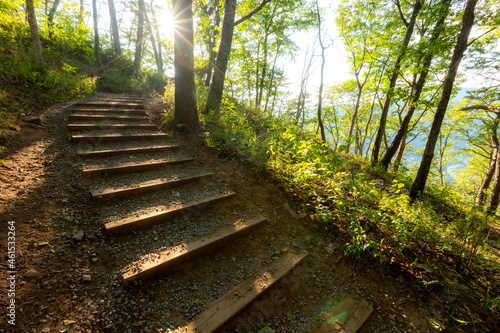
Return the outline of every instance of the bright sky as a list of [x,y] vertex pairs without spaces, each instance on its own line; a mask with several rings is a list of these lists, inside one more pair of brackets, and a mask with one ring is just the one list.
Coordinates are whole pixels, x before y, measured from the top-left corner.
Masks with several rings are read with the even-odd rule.
[[[325,42],[326,45],[330,44],[330,46],[325,52],[324,85],[331,85],[342,82],[350,78],[349,68],[343,43],[339,37],[337,28],[335,24],[335,12],[338,2],[337,0],[319,0],[320,8],[324,8],[324,14],[322,17],[322,35],[327,31],[328,37]],[[301,78],[307,52],[309,58],[313,48],[313,43],[316,48],[314,51],[315,57],[313,65],[311,70],[312,72],[308,82],[308,91],[313,97],[318,91],[320,82],[321,56],[321,49],[317,41],[318,35],[317,29],[312,29],[307,32],[294,33],[292,37],[299,48],[295,61],[285,64],[285,72],[290,82],[289,89],[294,93],[300,92]],[[332,45],[330,39],[334,40]]]

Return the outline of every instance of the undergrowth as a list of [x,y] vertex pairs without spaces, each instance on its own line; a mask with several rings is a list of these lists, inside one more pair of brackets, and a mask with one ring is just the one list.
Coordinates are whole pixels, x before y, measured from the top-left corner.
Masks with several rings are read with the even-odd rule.
[[455,302],[446,305],[453,325],[457,327],[500,315],[500,297],[497,282],[487,277],[498,275],[500,258],[487,244],[493,218],[471,209],[470,199],[459,195],[452,186],[442,187],[430,181],[426,196],[412,204],[407,196],[412,177],[407,170],[389,174],[373,168],[364,160],[333,152],[313,131],[304,129],[286,116],[280,118],[255,112],[226,98],[218,120],[210,116],[205,118],[205,125],[211,131],[206,145],[215,148],[222,154],[250,161],[256,172],[267,172],[279,181],[281,185],[305,211],[327,230],[341,230],[350,240],[342,247],[345,255],[355,259],[366,256],[374,257],[391,266],[396,266],[399,273],[412,280],[420,281],[425,288],[438,287],[447,291],[448,281],[466,286],[474,295],[475,309],[466,310]]

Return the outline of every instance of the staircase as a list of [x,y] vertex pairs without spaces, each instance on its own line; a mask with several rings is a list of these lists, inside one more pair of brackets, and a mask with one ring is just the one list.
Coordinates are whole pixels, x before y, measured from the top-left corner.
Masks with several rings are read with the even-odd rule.
[[[160,234],[157,248],[150,244],[144,247],[154,249],[151,253],[142,256],[138,250],[137,259],[124,265],[118,278],[123,286],[124,293],[132,293],[136,285],[142,285],[151,280],[151,285],[161,283],[174,270],[186,270],[185,265],[201,258],[216,257],[218,252],[230,245],[237,246],[247,237],[258,237],[261,229],[268,223],[266,217],[252,211],[244,213],[248,218],[231,219],[231,214],[223,214],[215,220],[220,221],[209,234],[201,235],[190,241],[166,248],[160,245],[160,238],[172,236],[154,229],[161,225],[191,223],[194,215],[200,220],[210,206],[216,213],[232,209],[223,206],[237,203],[238,198],[237,189],[226,189],[214,183],[213,179],[218,173],[199,164],[197,160],[149,121],[145,106],[146,99],[131,96],[100,94],[92,100],[75,104],[69,117],[68,128],[71,132],[71,140],[76,147],[82,166],[82,176],[86,177],[90,194],[102,212],[102,229],[106,235],[105,241],[125,247],[132,237],[144,233]],[[303,261],[307,254],[294,254],[282,249],[279,255],[246,279],[235,277],[234,287],[217,300],[198,311],[196,318],[184,320],[186,327],[176,328],[178,332],[217,332],[227,323],[236,318],[256,300],[273,287]],[[216,284],[218,267],[214,267],[214,273],[205,276]],[[189,269],[184,281],[195,281],[197,277],[190,277]],[[236,264],[240,258],[233,258]],[[131,251],[137,246],[130,245]]]

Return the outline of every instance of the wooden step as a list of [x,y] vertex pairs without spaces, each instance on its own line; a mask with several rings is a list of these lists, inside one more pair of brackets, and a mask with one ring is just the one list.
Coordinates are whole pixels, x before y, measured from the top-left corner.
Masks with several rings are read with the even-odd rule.
[[76,113],[82,112],[99,113],[103,113],[113,115],[113,114],[118,115],[141,115],[146,116],[147,114],[145,110],[135,109],[106,108],[99,109],[93,108],[83,109],[85,108],[80,108],[76,109],[72,109],[71,112]]
[[166,166],[193,161],[193,158],[183,158],[185,159],[180,159],[164,161],[156,162],[147,162],[122,166],[113,167],[105,168],[85,169],[81,170],[84,176],[109,175],[112,175],[128,173],[137,172],[155,169]]
[[118,102],[101,102],[97,101],[95,102],[79,102],[75,104],[75,107],[85,107],[106,108],[130,108],[141,109],[145,106],[141,103]]
[[307,254],[287,254],[282,258],[273,264],[264,272],[255,277],[251,277],[238,285],[216,301],[212,303],[197,317],[183,328],[173,331],[177,333],[184,332],[189,332],[208,333],[218,331],[224,325],[234,318],[279,281],[293,270],[303,259],[307,257]]
[[121,121],[148,121],[148,117],[144,116],[128,116],[108,115],[104,115],[84,114],[69,114],[68,119],[72,121],[89,120],[93,120],[97,122],[104,121],[104,120]]
[[128,141],[147,140],[162,139],[166,139],[170,136],[163,134],[117,134],[95,135],[72,135],[71,140],[76,143],[83,142],[87,142],[93,144],[99,144],[105,142]]
[[77,152],[78,156],[83,157],[102,157],[122,155],[132,154],[149,153],[157,152],[162,151],[166,151],[178,148],[178,145],[165,145],[163,146],[149,147],[127,148],[121,149],[99,150],[91,150],[79,151]]
[[82,130],[106,130],[113,129],[117,130],[140,129],[151,129],[158,130],[158,126],[151,124],[131,124],[133,125],[127,124],[104,124],[100,125],[94,124],[68,124],[68,130],[73,130],[77,131]]
[[132,216],[104,224],[104,229],[107,234],[112,234],[134,230],[146,227],[150,225],[170,220],[180,215],[201,211],[209,205],[227,199],[234,197],[237,193],[231,192],[227,194],[221,194],[209,197],[204,199],[192,201],[175,208],[167,209],[162,211],[140,215],[141,216]]
[[126,197],[134,195],[137,195],[154,191],[163,190],[180,186],[187,183],[199,180],[205,179],[213,175],[212,173],[203,174],[194,176],[186,177],[174,180],[164,181],[163,180],[150,183],[133,187],[124,188],[120,188],[116,189],[112,187],[94,191],[91,192],[92,196],[94,200],[103,201]]
[[169,249],[162,252],[156,261],[143,263],[139,268],[135,268],[126,272],[122,276],[122,281],[125,286],[136,280],[143,279],[177,265],[205,256],[235,240],[247,234],[268,220],[262,217],[257,217],[242,223],[240,223],[232,227],[219,230],[212,236],[187,243],[180,249]]
[[356,333],[370,316],[374,310],[372,306],[364,300],[362,299],[358,302],[351,298],[340,301],[327,315],[326,320],[318,330],[316,333]]

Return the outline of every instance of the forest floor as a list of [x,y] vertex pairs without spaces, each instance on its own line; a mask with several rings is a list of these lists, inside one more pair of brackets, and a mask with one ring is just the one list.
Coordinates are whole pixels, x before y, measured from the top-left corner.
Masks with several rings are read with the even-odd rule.
[[[0,285],[0,332],[168,332],[187,323],[212,301],[255,272],[258,267],[272,261],[285,252],[308,253],[308,257],[294,271],[227,326],[224,331],[257,332],[267,325],[277,332],[315,332],[322,322],[325,311],[333,305],[346,299],[365,300],[376,309],[359,332],[434,332],[433,324],[437,321],[446,324],[449,318],[445,312],[449,295],[425,287],[372,257],[366,256],[355,261],[344,256],[340,247],[348,241],[343,234],[328,232],[300,210],[291,197],[270,176],[256,177],[248,163],[219,156],[215,150],[205,147],[201,136],[172,135],[171,142],[180,145],[184,155],[195,157],[197,165],[215,173],[213,187],[217,190],[231,189],[239,194],[228,204],[219,204],[191,217],[181,217],[172,224],[172,229],[153,229],[144,236],[133,234],[114,239],[104,235],[101,228],[101,206],[92,201],[86,181],[81,178],[81,162],[76,154],[76,146],[70,142],[65,120],[68,116],[72,101],[54,106],[41,114],[42,121],[31,119],[11,134],[0,157],[0,245],[2,277]],[[139,255],[138,248],[155,248],[162,240],[175,242],[174,230],[182,233],[211,232],[202,224],[222,217],[226,219],[248,218],[257,214],[267,217],[269,223],[252,236],[242,239],[206,258],[198,259],[149,282],[126,288],[119,283],[119,274],[125,260]],[[11,225],[15,225],[15,327],[7,322],[8,289],[7,232]],[[489,325],[473,324],[463,330],[487,332]],[[183,187],[180,191],[188,192],[191,188]]]

